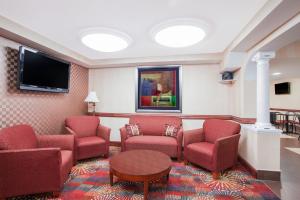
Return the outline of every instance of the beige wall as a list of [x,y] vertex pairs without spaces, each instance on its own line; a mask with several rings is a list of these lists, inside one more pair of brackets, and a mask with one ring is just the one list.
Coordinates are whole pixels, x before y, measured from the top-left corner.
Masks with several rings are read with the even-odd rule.
[[[280,79],[272,81],[270,87],[270,107],[272,108],[276,108],[295,109],[300,109],[300,78],[288,78],[284,79]],[[279,95],[275,95],[275,86],[273,86],[277,83],[281,83],[282,82],[289,82],[291,83],[290,87],[290,94]]]
[[[219,83],[220,77],[219,73],[220,69],[220,65],[186,65],[182,67],[182,114],[223,114],[225,115],[232,114],[233,107],[231,102],[234,98],[232,94],[232,85],[226,85]],[[134,113],[135,111],[135,81],[136,67],[131,67],[129,68],[115,68],[91,69],[89,73],[89,89],[96,91],[100,101],[96,106],[96,111],[101,112]],[[126,123],[129,119],[115,118],[101,118],[103,124],[112,127],[112,141],[119,141],[119,133],[118,129]],[[202,127],[202,121],[198,120],[184,120],[183,127],[187,129]]]

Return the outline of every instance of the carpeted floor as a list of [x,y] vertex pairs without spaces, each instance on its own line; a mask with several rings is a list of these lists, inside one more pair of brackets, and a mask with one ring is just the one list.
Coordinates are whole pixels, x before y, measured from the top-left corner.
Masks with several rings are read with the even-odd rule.
[[[224,173],[219,180],[213,180],[210,173],[198,167],[191,165],[184,165],[183,163],[173,162],[172,171],[171,169],[168,185],[165,181],[161,183],[157,182],[150,185],[149,194],[149,199],[158,200],[166,199],[169,200],[188,200],[203,199],[208,200],[212,199],[221,200],[242,199],[261,200],[266,199],[271,200],[275,200],[279,199],[263,182],[253,178],[240,164],[233,169]],[[133,183],[122,181],[117,181],[112,188],[109,184],[109,166],[108,159],[96,158],[83,161],[77,164],[72,170],[69,180],[65,185],[60,197],[56,199],[68,199],[121,200],[133,199],[131,200],[143,199],[143,187],[142,183]],[[48,194],[42,194],[16,198],[13,199],[54,199]],[[117,148],[111,148],[111,154],[119,153]]]

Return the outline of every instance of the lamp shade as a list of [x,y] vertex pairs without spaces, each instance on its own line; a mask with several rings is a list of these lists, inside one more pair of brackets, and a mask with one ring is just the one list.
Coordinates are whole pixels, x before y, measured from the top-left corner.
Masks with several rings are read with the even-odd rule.
[[90,102],[95,103],[99,102],[99,100],[96,94],[96,92],[92,91],[90,92],[89,93],[87,97],[86,96],[85,102]]

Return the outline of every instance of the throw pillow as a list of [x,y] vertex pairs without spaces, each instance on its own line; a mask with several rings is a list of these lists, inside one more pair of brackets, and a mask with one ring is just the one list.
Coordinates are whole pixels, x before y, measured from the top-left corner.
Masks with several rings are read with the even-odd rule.
[[127,124],[126,123],[125,128],[127,132],[127,135],[131,137],[132,136],[136,136],[140,135],[140,132],[138,124]]
[[179,128],[173,125],[167,124],[165,126],[165,134],[163,135],[173,137],[177,137],[177,134],[179,130]]

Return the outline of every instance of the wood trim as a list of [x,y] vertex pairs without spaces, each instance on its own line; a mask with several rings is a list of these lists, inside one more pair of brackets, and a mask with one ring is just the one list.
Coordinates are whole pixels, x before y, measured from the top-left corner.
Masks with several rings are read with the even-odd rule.
[[257,121],[256,120],[255,118],[242,118],[234,116],[232,116],[232,120],[242,124],[253,124]]
[[280,111],[293,112],[300,112],[300,110],[298,109],[291,109],[277,108],[270,108],[270,110],[276,111]]
[[280,179],[281,175],[281,172],[279,171],[271,171],[261,170],[257,170],[257,179],[264,180],[278,181],[282,180]]
[[179,117],[182,119],[198,120],[213,119],[232,120],[239,123],[246,124],[254,124],[256,120],[255,118],[242,118],[230,115],[202,115],[186,114],[166,113],[120,113],[112,113],[97,112],[94,114],[92,113],[88,113],[88,115],[93,115],[101,117],[112,117],[125,118],[129,118],[135,116],[172,116]]
[[238,161],[245,167],[247,171],[249,171],[251,175],[255,178],[262,180],[280,181],[281,172],[279,171],[271,171],[261,170],[257,170],[250,164],[244,159],[239,155],[238,157]]
[[110,141],[110,146],[121,147],[121,142],[119,141]]
[[257,178],[257,170],[252,166],[244,159],[239,155],[238,156],[238,161],[245,167],[247,171],[249,171],[251,175],[255,178]]

